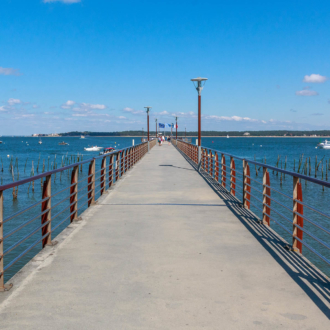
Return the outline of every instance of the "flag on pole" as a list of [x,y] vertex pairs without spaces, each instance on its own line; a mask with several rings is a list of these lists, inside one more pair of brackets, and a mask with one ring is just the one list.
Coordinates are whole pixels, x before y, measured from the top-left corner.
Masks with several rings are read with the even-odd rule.
[[178,127],[177,123],[175,126],[174,124],[174,128],[178,128]]
[[159,123],[159,128],[165,128],[165,124],[163,123]]

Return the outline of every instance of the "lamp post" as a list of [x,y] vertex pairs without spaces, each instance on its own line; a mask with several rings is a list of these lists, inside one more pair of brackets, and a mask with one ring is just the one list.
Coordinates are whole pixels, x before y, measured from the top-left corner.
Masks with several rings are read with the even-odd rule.
[[148,110],[146,110],[147,114],[147,122],[148,136],[148,143],[149,141],[149,114],[151,107],[144,107]]
[[156,127],[156,140],[158,138],[157,129],[157,119],[155,119]]
[[178,126],[177,123],[178,117],[176,117],[176,140],[177,138],[177,130]]
[[194,78],[190,80],[193,82],[198,93],[198,145],[200,148],[201,144],[201,93],[205,84],[206,80],[208,80],[209,79],[205,78],[197,77],[199,78]]

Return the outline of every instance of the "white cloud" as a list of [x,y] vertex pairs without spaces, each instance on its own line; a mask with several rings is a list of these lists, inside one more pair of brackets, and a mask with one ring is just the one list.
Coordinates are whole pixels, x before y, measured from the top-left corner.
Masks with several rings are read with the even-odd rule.
[[[231,117],[225,116],[207,115],[203,115],[204,118],[207,119],[221,121],[235,121],[242,122],[240,121],[247,122],[258,122],[258,120],[256,119],[252,119],[248,117],[232,116]],[[263,122],[262,120],[261,122]]]
[[78,117],[85,117],[88,115],[86,114],[74,114],[71,116]]
[[320,95],[315,91],[307,89],[302,89],[304,90],[298,91],[297,90],[295,94],[299,96],[315,96]]
[[0,111],[7,111],[7,110],[4,106],[0,106]]
[[122,110],[122,111],[133,114],[137,114],[140,115],[145,113],[144,111],[140,110],[135,110],[132,108],[127,107]]
[[67,4],[78,3],[82,1],[80,0],[43,0],[44,3],[59,2],[61,2]]
[[20,75],[19,71],[16,69],[10,68],[6,68],[0,67],[0,75],[16,75],[16,76]]
[[310,76],[306,75],[304,77],[303,82],[314,83],[324,83],[328,78],[326,76],[322,76],[318,74],[311,74]]
[[14,105],[22,103],[21,100],[12,98],[10,98],[7,102],[10,106],[14,106]]
[[81,103],[81,107],[88,109],[93,109],[102,110],[106,109],[106,106],[101,104],[95,104]]

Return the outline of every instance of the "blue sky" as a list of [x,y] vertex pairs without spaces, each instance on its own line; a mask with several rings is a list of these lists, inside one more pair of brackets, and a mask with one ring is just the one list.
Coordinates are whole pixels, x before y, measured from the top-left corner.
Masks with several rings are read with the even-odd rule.
[[76,130],[103,131],[115,131],[146,128],[145,106],[152,106],[151,123],[157,117],[159,122],[171,123],[177,114],[179,129],[197,130],[197,94],[190,79],[200,75],[209,78],[202,93],[203,130],[330,129],[330,42],[330,3],[326,1],[202,1],[193,0],[169,1],[55,0],[1,0],[0,11],[0,135],[60,132]]

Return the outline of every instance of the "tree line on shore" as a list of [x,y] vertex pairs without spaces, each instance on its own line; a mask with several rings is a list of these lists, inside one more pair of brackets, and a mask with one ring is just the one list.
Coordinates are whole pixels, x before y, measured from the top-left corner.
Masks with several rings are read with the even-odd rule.
[[[216,136],[223,137],[228,135],[231,136],[246,136],[245,133],[249,133],[248,137],[249,136],[261,137],[274,136],[299,136],[330,136],[330,130],[295,131],[277,130],[273,130],[269,131],[201,131],[203,137],[212,136]],[[87,131],[83,132],[76,131],[64,133],[60,133],[59,135],[64,137],[67,136],[79,136],[83,135],[94,136],[109,136],[107,137],[116,136],[146,136],[148,132],[141,130],[130,130],[132,131],[109,132],[91,132]],[[178,131],[177,135],[181,137],[186,135],[191,137],[192,136],[198,136],[198,131],[192,131],[186,132],[182,131]],[[155,136],[156,132],[154,131],[150,131],[150,136]],[[165,132],[165,134],[169,135],[170,131]],[[173,135],[175,135],[175,130],[173,130]],[[157,132],[163,132],[161,129]]]

